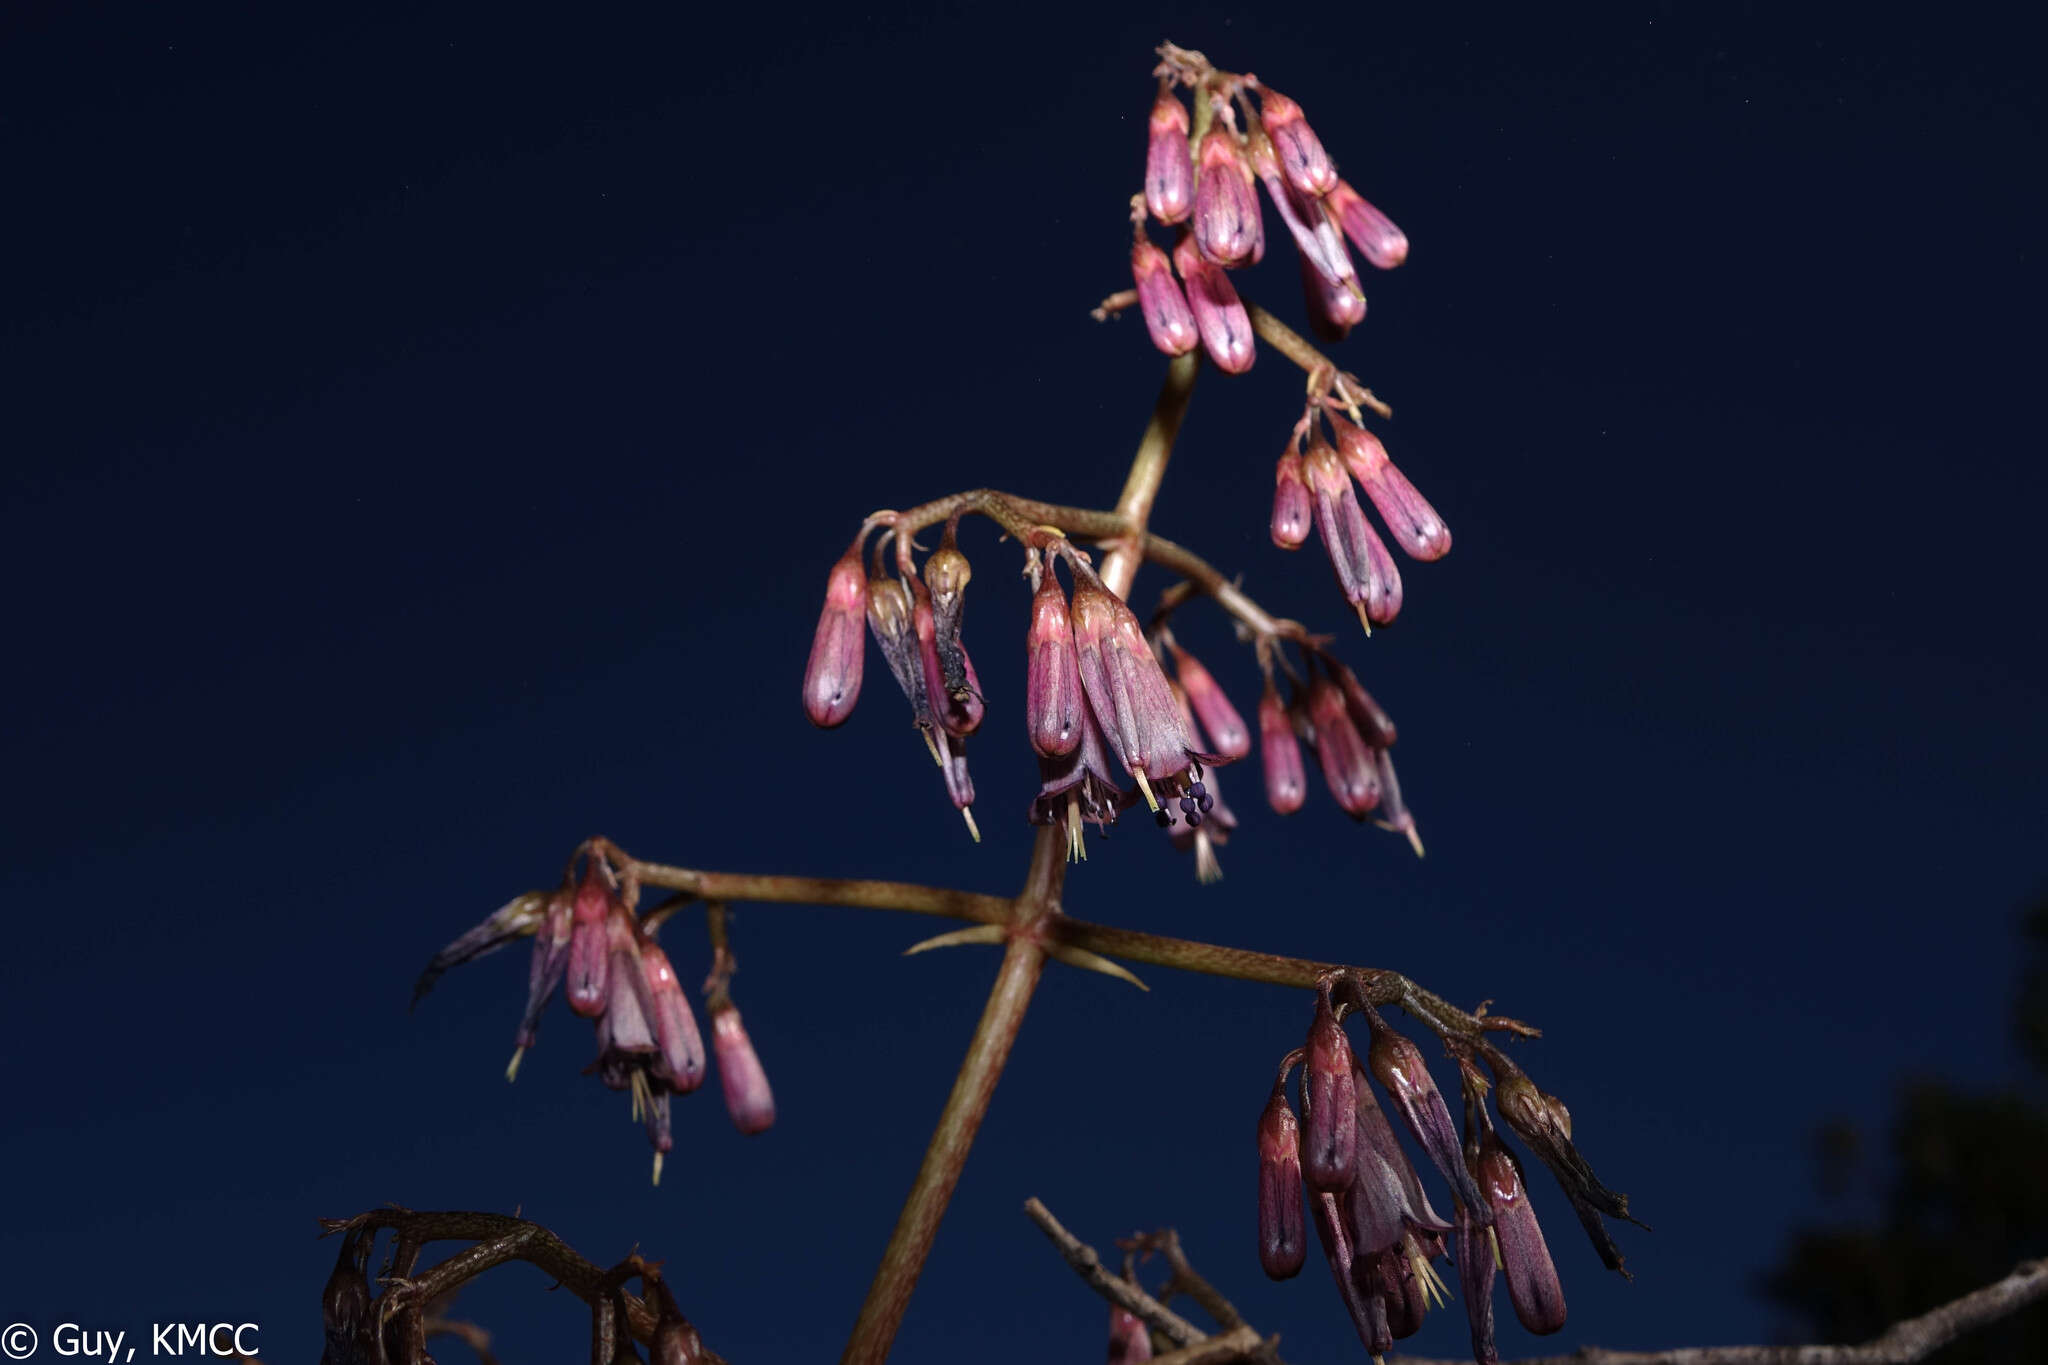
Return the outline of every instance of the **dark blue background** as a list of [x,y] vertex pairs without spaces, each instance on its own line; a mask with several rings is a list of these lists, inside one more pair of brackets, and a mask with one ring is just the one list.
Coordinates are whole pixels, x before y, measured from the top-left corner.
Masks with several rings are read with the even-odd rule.
[[[373,1205],[524,1209],[596,1259],[658,1255],[709,1340],[737,1361],[829,1359],[842,1342],[996,965],[986,948],[900,959],[931,922],[839,910],[744,908],[737,994],[782,1102],[772,1134],[741,1141],[710,1097],[679,1108],[677,1160],[658,1191],[623,1100],[578,1076],[590,1039],[558,1006],[516,1088],[500,1078],[526,975],[523,951],[457,974],[412,1018],[405,992],[427,954],[601,830],[641,855],[711,867],[907,877],[1006,892],[1022,875],[1033,770],[1016,721],[1025,592],[982,527],[969,628],[993,711],[975,758],[985,842],[969,845],[880,670],[843,731],[806,726],[796,691],[824,573],[862,513],[982,483],[1095,506],[1113,500],[1162,366],[1135,323],[1096,327],[1085,308],[1122,282],[1154,42],[1166,35],[1293,93],[1352,177],[1416,243],[1340,356],[1398,408],[1387,442],[1456,530],[1450,559],[1414,569],[1397,627],[1343,648],[1393,713],[1429,860],[1345,819],[1323,795],[1283,824],[1225,774],[1245,822],[1216,889],[1137,827],[1075,872],[1067,907],[1085,918],[1400,970],[1546,1026],[1526,1063],[1572,1106],[1583,1148],[1658,1231],[1624,1235],[1635,1284],[1601,1272],[1546,1176],[1535,1184],[1574,1308],[1562,1345],[1662,1346],[1770,1336],[1748,1282],[1811,1203],[1806,1137],[1826,1113],[1878,1119],[1901,1072],[2001,1078],[2012,912],[2041,885],[2048,743],[2040,635],[2042,109],[2024,37],[1984,18],[1722,6],[1563,11],[1251,6],[1159,12],[520,14],[429,4],[406,16],[86,5],[13,8],[0,52],[8,808],[1,1319],[128,1328],[177,1317],[260,1321],[266,1359],[312,1360],[330,1251],[311,1220]],[[1299,1361],[1357,1351],[1322,1269],[1272,1287],[1252,1260],[1252,1129],[1274,1057],[1300,1038],[1304,1001],[1272,988],[1145,971],[1152,994],[1056,969],[1042,988],[899,1341],[899,1360],[1090,1358],[1105,1317],[1017,1212],[1033,1193],[1098,1245],[1133,1227],[1177,1223],[1198,1263]],[[1270,354],[1246,380],[1204,379],[1156,518],[1282,612],[1345,628],[1325,565],[1267,544],[1264,502],[1301,379]],[[581,1312],[515,1266],[463,1296],[518,1363],[580,1351]],[[1249,707],[1256,673],[1211,610],[1182,631]],[[1276,258],[1243,287],[1298,319],[1293,262]],[[1461,1352],[1455,1310],[1410,1345]],[[701,942],[670,932],[685,977],[703,969]]]

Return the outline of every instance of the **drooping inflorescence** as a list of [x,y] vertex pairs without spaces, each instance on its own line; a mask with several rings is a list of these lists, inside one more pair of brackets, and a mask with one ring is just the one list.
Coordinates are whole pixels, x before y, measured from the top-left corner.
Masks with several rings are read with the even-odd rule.
[[[1386,1022],[1346,973],[1324,979],[1305,1044],[1284,1056],[1258,1123],[1258,1258],[1268,1277],[1282,1281],[1299,1272],[1305,1259],[1302,1208],[1304,1198],[1342,1301],[1367,1351],[1377,1358],[1420,1327],[1426,1309],[1450,1296],[1433,1263],[1449,1255],[1456,1265],[1478,1365],[1497,1362],[1490,1291],[1497,1271],[1504,1273],[1517,1320],[1532,1333],[1553,1334],[1565,1324],[1564,1294],[1515,1157],[1499,1138],[1485,1102],[1488,1085],[1468,1052],[1459,1055],[1465,1114],[1463,1139],[1416,1045]],[[1603,1218],[1628,1218],[1627,1202],[1594,1179],[1571,1141],[1563,1103],[1539,1091],[1509,1060],[1489,1050],[1502,1117],[1552,1168],[1608,1267],[1622,1269]],[[1374,1089],[1374,1082],[1451,1192],[1453,1218],[1437,1214]],[[1351,1046],[1342,1019],[1362,1013],[1372,1036],[1363,1061]],[[1299,1066],[1300,1115],[1289,1101],[1287,1078]]]
[[[594,1022],[599,1054],[585,1074],[595,1074],[607,1088],[626,1092],[654,1150],[653,1180],[659,1183],[666,1154],[673,1149],[671,1098],[698,1090],[708,1073],[704,1040],[684,987],[655,935],[682,902],[674,899],[644,915],[637,912],[639,888],[621,856],[602,839],[579,844],[556,890],[524,893],[436,953],[414,986],[415,1007],[446,971],[492,952],[521,937],[535,938],[527,998],[506,1075],[515,1080],[526,1052],[537,1040],[540,1017],[559,988],[573,1012]],[[729,995],[734,962],[725,941],[724,908],[708,906],[715,961],[705,989],[713,1026],[712,1051],[717,1058],[730,1117],[741,1133],[757,1134],[773,1124],[774,1104],[767,1078]]]

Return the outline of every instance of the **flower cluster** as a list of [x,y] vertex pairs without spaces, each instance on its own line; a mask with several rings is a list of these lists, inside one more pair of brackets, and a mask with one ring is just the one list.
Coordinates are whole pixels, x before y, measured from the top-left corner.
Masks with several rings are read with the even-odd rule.
[[[1071,859],[1085,858],[1084,826],[1107,831],[1125,809],[1142,800],[1177,847],[1192,854],[1201,881],[1222,875],[1216,853],[1239,823],[1218,792],[1215,768],[1251,754],[1252,731],[1214,676],[1159,621],[1149,631],[1099,576],[1087,556],[1058,534],[1035,532],[1026,549],[1026,576],[1032,589],[1026,636],[1024,707],[1028,741],[1038,758],[1042,785],[1026,811],[1031,823],[1063,828]],[[965,742],[981,728],[986,709],[980,681],[962,638],[965,590],[972,572],[949,521],[940,545],[917,570],[904,535],[882,536],[867,568],[866,527],[832,568],[802,688],[806,714],[822,728],[844,723],[858,699],[863,672],[860,622],[865,622],[911,709],[912,720],[942,774],[947,794],[978,840]],[[1273,689],[1270,648],[1260,646],[1269,678],[1259,712],[1270,802],[1283,815],[1302,804],[1300,740],[1312,743],[1343,809],[1358,819],[1377,808],[1383,825],[1416,837],[1387,756],[1394,729],[1351,672],[1319,649],[1304,645],[1309,677],[1292,707],[1283,707]],[[1072,580],[1071,596],[1057,574],[1063,560]]]
[[[1312,529],[1321,537],[1339,585],[1366,630],[1390,623],[1400,611],[1403,590],[1399,570],[1385,544],[1365,517],[1355,489],[1362,487],[1396,543],[1413,559],[1427,562],[1442,558],[1451,548],[1451,534],[1442,519],[1388,455],[1382,443],[1367,429],[1317,402],[1298,423],[1277,465],[1269,531],[1274,545],[1292,551],[1305,544]],[[1334,441],[1324,438],[1322,424],[1327,420]]]
[[[1265,232],[1257,191],[1262,185],[1296,249],[1308,311],[1318,335],[1339,341],[1365,316],[1366,302],[1350,247],[1381,270],[1399,265],[1407,256],[1408,240],[1392,222],[1344,181],[1297,103],[1250,76],[1218,71],[1196,54],[1169,45],[1161,50],[1160,83],[1149,121],[1143,193],[1133,199],[1132,269],[1139,307],[1156,348],[1169,355],[1182,355],[1200,344],[1214,364],[1230,374],[1244,373],[1254,362],[1253,322],[1226,273],[1264,258]],[[1171,261],[1145,232],[1148,219],[1179,230]],[[1192,90],[1193,114],[1177,92],[1182,85]]]
[[[598,1056],[588,1069],[609,1089],[629,1092],[634,1120],[642,1122],[654,1151],[653,1178],[658,1185],[666,1153],[672,1150],[671,1097],[698,1090],[707,1075],[707,1057],[699,1024],[675,969],[655,938],[660,925],[680,903],[672,902],[643,917],[637,913],[638,884],[617,869],[603,840],[580,845],[557,889],[519,896],[436,954],[414,986],[415,1006],[445,971],[494,951],[521,936],[535,938],[525,1005],[506,1079],[515,1079],[525,1053],[536,1042],[541,1015],[559,988],[573,1012],[593,1022]],[[732,958],[723,943],[723,909],[716,906],[715,964],[705,987],[713,1040],[730,1117],[741,1133],[756,1134],[772,1126],[775,1110],[769,1083],[729,995]]]
[[[1461,1143],[1446,1104],[1414,1043],[1390,1027],[1370,1004],[1357,1004],[1371,1027],[1371,1043],[1363,1060],[1353,1051],[1327,986],[1320,992],[1305,1046],[1285,1059],[1258,1124],[1258,1253],[1264,1272],[1277,1281],[1297,1274],[1306,1261],[1303,1198],[1342,1300],[1367,1351],[1377,1357],[1418,1329],[1428,1308],[1449,1298],[1435,1262],[1450,1255],[1458,1268],[1479,1365],[1495,1362],[1490,1292],[1497,1265],[1505,1272],[1517,1317],[1532,1333],[1554,1333],[1564,1324],[1565,1306],[1554,1267],[1522,1184],[1519,1165],[1496,1137],[1474,1088],[1467,1090],[1467,1134]],[[1454,1216],[1446,1221],[1432,1205],[1373,1088],[1376,1081],[1407,1132],[1451,1189]],[[1297,1062],[1302,1067],[1300,1116],[1289,1102],[1285,1080]]]
[[1416,820],[1404,801],[1390,752],[1397,733],[1393,722],[1350,669],[1321,649],[1303,648],[1303,677],[1292,684],[1291,697],[1284,703],[1269,669],[1258,709],[1261,754],[1268,803],[1277,814],[1291,814],[1305,804],[1306,786],[1303,743],[1313,752],[1331,794],[1341,809],[1360,822],[1371,816],[1379,827],[1405,835],[1420,857],[1423,850]]

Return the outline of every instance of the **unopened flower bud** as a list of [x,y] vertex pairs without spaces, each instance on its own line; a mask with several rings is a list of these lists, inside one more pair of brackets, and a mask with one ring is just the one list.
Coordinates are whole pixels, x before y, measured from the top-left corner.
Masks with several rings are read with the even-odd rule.
[[1461,1200],[1477,1208],[1484,1200],[1464,1163],[1461,1147],[1448,1107],[1416,1044],[1392,1028],[1375,1010],[1367,1013],[1371,1034],[1367,1063],[1374,1077],[1388,1093],[1405,1126]]
[[1359,293],[1356,270],[1344,245],[1342,233],[1326,212],[1320,200],[1303,195],[1284,179],[1272,141],[1256,131],[1250,141],[1250,164],[1268,192],[1301,257],[1313,271],[1334,286]]
[[1374,758],[1349,717],[1340,687],[1320,672],[1310,682],[1307,711],[1314,730],[1317,758],[1333,797],[1346,813],[1361,821],[1378,803],[1380,795]]
[[1306,540],[1311,527],[1313,514],[1307,488],[1303,478],[1301,457],[1291,449],[1282,455],[1276,465],[1275,490],[1271,518],[1271,539],[1276,546],[1289,550],[1298,549]]
[[1300,746],[1288,711],[1269,678],[1258,707],[1261,745],[1261,757],[1268,803],[1277,814],[1286,815],[1299,810],[1305,798],[1305,771]]
[[1566,1320],[1566,1305],[1557,1273],[1527,1194],[1516,1160],[1490,1131],[1484,1135],[1473,1173],[1492,1211],[1501,1264],[1517,1318],[1525,1329],[1540,1336],[1561,1330]]
[[1316,523],[1342,591],[1367,622],[1383,625],[1395,619],[1401,603],[1401,583],[1390,553],[1366,522],[1347,471],[1334,449],[1318,435],[1304,459],[1304,476],[1310,492]]
[[713,1041],[728,1111],[736,1128],[743,1134],[756,1135],[772,1126],[775,1116],[775,1105],[768,1079],[742,1023],[739,1011],[729,1003],[712,1011]]
[[1309,262],[1307,256],[1298,256],[1305,303],[1312,330],[1321,340],[1333,344],[1345,340],[1353,328],[1364,320],[1367,310],[1367,302],[1363,294],[1344,284],[1333,284]]
[[1180,285],[1174,278],[1166,254],[1140,235],[1132,249],[1132,270],[1141,312],[1153,344],[1162,353],[1172,356],[1184,354],[1199,344],[1200,338],[1194,315]]
[[575,890],[565,992],[572,1011],[594,1019],[605,1012],[609,995],[610,946],[609,925],[614,896],[594,858],[587,860],[582,878]]
[[1082,711],[1086,705],[1079,678],[1069,607],[1048,555],[1039,570],[1040,578],[1031,603],[1031,622],[1027,632],[1026,718],[1030,741],[1036,753],[1048,759],[1071,755],[1082,739]]
[[1142,1320],[1124,1308],[1112,1305],[1110,1312],[1109,1337],[1107,1357],[1108,1365],[1134,1365],[1154,1359],[1148,1328]]
[[1194,200],[1194,173],[1189,144],[1190,123],[1187,108],[1169,88],[1160,89],[1149,117],[1145,183],[1146,205],[1152,216],[1163,224],[1175,224],[1187,217]]
[[1262,235],[1259,206],[1242,161],[1237,136],[1220,117],[1203,137],[1198,147],[1192,225],[1194,241],[1206,259],[1224,267],[1250,263],[1256,242]]
[[1298,103],[1262,85],[1259,97],[1259,115],[1261,126],[1274,145],[1281,168],[1289,184],[1300,194],[1314,198],[1327,194],[1339,184],[1335,167],[1320,141],[1307,122]]
[[1209,746],[1218,755],[1233,759],[1242,758],[1250,752],[1251,743],[1249,730],[1215,679],[1201,663],[1175,643],[1171,650],[1175,663],[1177,679],[1185,691],[1190,706],[1206,734]]
[[1314,1017],[1307,1037],[1303,1067],[1304,1116],[1301,1160],[1306,1183],[1314,1191],[1342,1191],[1353,1182],[1357,1135],[1356,1096],[1352,1051],[1344,1031],[1334,1014],[1328,993],[1319,991]]
[[1353,671],[1333,658],[1323,654],[1319,659],[1341,689],[1347,713],[1366,744],[1377,749],[1389,748],[1395,743],[1397,732],[1393,721],[1364,688]]
[[830,570],[827,591],[804,677],[803,696],[806,713],[813,724],[826,729],[841,724],[853,711],[861,687],[864,658],[862,623],[866,609],[866,578],[862,563],[859,537]]
[[1389,458],[1381,442],[1372,433],[1333,414],[1330,419],[1336,435],[1336,446],[1350,472],[1364,489],[1397,543],[1411,556],[1424,562],[1439,559],[1451,549],[1451,533],[1436,511]]
[[651,1020],[662,1060],[656,1069],[680,1092],[689,1093],[702,1084],[707,1063],[701,1032],[686,993],[665,953],[649,939],[640,944],[640,960],[648,982]]
[[1300,1134],[1297,1118],[1286,1097],[1284,1084],[1276,1084],[1258,1123],[1259,1182],[1258,1199],[1259,1258],[1263,1271],[1273,1280],[1289,1279],[1300,1271],[1305,1261],[1305,1239],[1302,1214],[1302,1174],[1300,1160]]
[[1174,261],[1187,288],[1187,297],[1204,347],[1210,359],[1226,373],[1243,374],[1251,368],[1255,359],[1255,341],[1249,315],[1224,271],[1197,250],[1190,239],[1184,238],[1175,248]]
[[1381,269],[1392,269],[1404,261],[1408,252],[1408,238],[1384,214],[1340,179],[1326,199],[1345,234],[1372,265]]

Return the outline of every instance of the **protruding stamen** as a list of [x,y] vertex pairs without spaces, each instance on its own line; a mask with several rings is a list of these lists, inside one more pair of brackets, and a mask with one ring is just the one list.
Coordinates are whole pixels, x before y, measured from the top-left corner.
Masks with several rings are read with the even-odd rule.
[[1156,812],[1160,811],[1160,804],[1154,795],[1144,772],[1134,770],[1133,774],[1150,810]]
[[[918,729],[934,762],[943,769],[945,765],[945,759],[938,748],[931,731],[927,726],[919,725]],[[1371,630],[1368,624],[1368,635]]]
[[1361,600],[1353,603],[1357,616],[1368,638],[1373,634],[1372,624],[1368,616],[1365,602]]
[[653,1154],[652,1171],[652,1185],[659,1186],[664,1165],[664,1152],[657,1150]]
[[961,807],[961,814],[974,841],[979,844],[981,837],[978,828],[971,811],[971,807]]
[[644,1071],[636,1068],[632,1071],[630,1082],[631,1104],[631,1115],[634,1121],[641,1122],[653,1103]]
[[1083,819],[1078,798],[1070,792],[1067,805],[1066,823],[1068,839],[1068,862],[1087,860],[1083,835]]
[[508,1083],[515,1081],[522,1062],[526,1047],[522,1044],[516,1048],[505,1070],[505,1076]]

